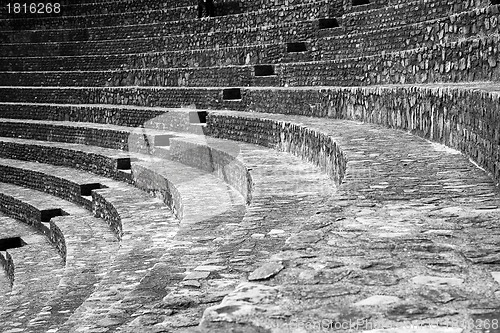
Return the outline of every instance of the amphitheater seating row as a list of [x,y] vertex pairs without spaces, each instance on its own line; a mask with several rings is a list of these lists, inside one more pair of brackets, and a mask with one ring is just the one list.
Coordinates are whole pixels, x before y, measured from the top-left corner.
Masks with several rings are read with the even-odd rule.
[[[147,41],[152,44],[165,45],[170,46],[174,41],[164,40],[165,44],[161,43],[165,36],[171,35],[178,40],[178,35],[185,34],[184,23],[193,26],[188,30],[198,32],[189,37],[193,42],[183,42],[182,47],[187,48],[200,47],[200,45],[212,45],[216,44],[229,46],[246,45],[259,38],[260,42],[274,42],[278,41],[274,33],[269,34],[270,30],[267,26],[290,22],[287,18],[270,11],[269,18],[275,18],[275,22],[254,22],[256,18],[261,18],[258,12],[243,14],[247,17],[231,16],[220,22],[194,20],[190,21],[172,23],[173,28],[177,28],[177,31],[170,31],[166,24],[159,31],[156,27],[150,36],[144,36],[145,27],[140,25],[125,27],[119,26],[115,28],[120,35],[112,34],[109,28],[105,31],[107,38],[114,35],[113,39],[118,39],[124,45],[128,45],[122,39],[130,39],[129,43],[137,43],[141,41],[132,39],[133,29],[137,29],[142,33],[143,44]],[[372,23],[364,22],[357,24],[351,24],[343,17],[342,24],[347,33],[358,32],[404,25],[440,18],[448,14],[453,6],[447,3],[439,7],[438,11],[429,13],[429,7],[435,4],[430,0],[424,1],[420,0],[405,5],[407,10],[398,9],[404,13],[412,12],[406,21],[394,20],[398,10],[393,7],[389,7],[385,10],[377,10],[378,15],[370,15],[374,18]],[[306,21],[311,19],[326,18],[331,17],[314,10],[308,11],[310,17],[296,16],[305,9],[298,5],[296,10],[289,13],[287,17],[293,18],[292,22],[297,22],[296,30],[306,29],[300,21]],[[94,45],[91,52],[106,52],[105,44],[99,43],[90,31],[84,31],[77,29],[74,34],[76,38],[85,37],[77,42],[94,41],[88,45]],[[25,39],[31,40],[33,32],[29,32],[29,35],[23,34],[13,43],[20,43]],[[68,51],[73,49],[77,50],[78,44],[68,42],[65,47]],[[254,33],[250,27],[265,26],[266,33],[259,33],[262,28],[256,29]],[[17,51],[18,56],[23,55],[23,44],[18,44]],[[41,38],[45,32],[38,32],[35,38],[41,41],[49,41]],[[416,15],[411,9],[414,7],[418,8],[420,14]],[[228,33],[237,34],[234,39],[224,35]],[[68,37],[68,31],[62,31],[61,37]],[[212,40],[214,32],[218,32],[218,39]],[[477,7],[466,7],[462,10],[473,10]],[[6,34],[6,38],[12,38],[12,33]],[[151,52],[164,50],[147,49]],[[357,15],[364,19],[367,15]],[[215,24],[212,28],[206,24]],[[14,45],[6,44],[11,49]],[[358,31],[360,26],[365,30]],[[62,42],[61,38],[56,41]],[[133,48],[128,52],[133,52]],[[227,21],[228,25],[223,24]]]
[[[497,67],[496,54],[498,37],[493,35],[483,38],[471,38],[455,42],[399,52],[365,57],[298,63],[285,63],[266,68],[263,78],[257,75],[260,66],[238,66],[185,68],[71,72],[2,72],[3,78],[20,86],[46,86],[53,87],[59,85],[69,87],[80,84],[90,87],[114,86],[187,87],[276,86],[319,86],[332,85],[343,86],[354,85],[440,82],[456,82],[464,80],[495,80]],[[40,102],[46,101],[45,96],[38,96]],[[469,56],[465,57],[462,50],[468,50]],[[10,101],[7,96],[1,101]],[[15,101],[23,101],[18,97]]]

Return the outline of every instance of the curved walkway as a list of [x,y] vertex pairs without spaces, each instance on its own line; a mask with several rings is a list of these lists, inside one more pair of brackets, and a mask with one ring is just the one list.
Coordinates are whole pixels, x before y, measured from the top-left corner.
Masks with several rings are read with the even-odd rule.
[[[500,234],[500,192],[490,177],[458,152],[403,132],[357,122],[278,115],[234,112],[233,117],[254,117],[288,121],[299,123],[335,137],[348,159],[347,172],[343,184],[320,205],[316,205],[316,213],[296,231],[283,233],[284,244],[269,245],[267,236],[257,240],[253,249],[256,253],[265,243],[268,254],[267,268],[279,273],[249,286],[244,284],[227,296],[220,304],[206,311],[198,332],[225,332],[238,327],[243,332],[298,332],[316,332],[323,319],[332,326],[356,322],[367,324],[357,330],[386,327],[399,328],[411,321],[417,324],[449,325],[454,329],[428,332],[473,332],[461,325],[460,320],[496,320],[500,314],[500,265],[498,241]],[[242,227],[236,227],[233,242],[245,242]],[[262,224],[252,232],[266,236],[267,229]],[[250,280],[263,272],[258,270],[248,276]],[[303,327],[310,322],[309,329]]]

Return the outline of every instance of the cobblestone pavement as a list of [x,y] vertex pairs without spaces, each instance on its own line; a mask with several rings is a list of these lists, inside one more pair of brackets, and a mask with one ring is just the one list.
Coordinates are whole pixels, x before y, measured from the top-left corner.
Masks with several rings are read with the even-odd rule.
[[[500,332],[490,327],[500,320],[498,239],[499,234],[500,198],[498,188],[486,174],[457,152],[405,133],[353,122],[262,114],[243,114],[247,116],[288,120],[315,128],[334,136],[348,156],[347,175],[339,190],[328,197],[309,223],[304,223],[297,232],[283,235],[286,240],[284,246],[274,246],[267,264],[281,267],[279,274],[258,285],[247,286],[227,297],[221,305],[204,313],[205,331],[214,331],[214,326],[222,326],[221,332],[235,324],[209,324],[214,320],[231,321],[250,314],[242,322],[270,328],[277,332],[315,332],[320,322],[329,327],[355,322],[367,324],[352,328],[400,327],[410,320],[420,324],[450,325],[457,332],[488,332]],[[243,326],[241,331],[267,331]],[[464,325],[463,320],[475,320],[474,325]],[[251,303],[249,294],[254,294],[256,304]]]
[[[165,237],[154,228],[132,229],[139,237],[126,239],[129,246],[118,252],[118,258],[103,275],[102,283],[65,325],[53,328],[51,332],[313,332],[328,330],[349,331],[346,325],[351,324],[354,331],[383,332],[414,332],[402,326],[408,323],[441,325],[441,328],[425,328],[417,331],[442,333],[499,332],[495,325],[500,313],[500,259],[498,250],[500,205],[500,193],[491,179],[465,157],[454,151],[403,132],[355,122],[236,112],[238,116],[280,119],[301,123],[334,136],[348,157],[347,175],[339,189],[318,169],[291,155],[248,144],[238,143],[241,159],[251,170],[255,190],[251,204],[246,207],[237,201],[229,208],[205,219],[196,216],[194,222],[182,221],[173,234]],[[134,274],[129,283],[121,275],[119,288],[110,288],[120,271]],[[126,192],[116,193],[117,202],[128,203]],[[159,248],[145,246],[156,235]],[[480,321],[490,326],[489,330],[480,328]],[[146,258],[159,257],[152,265]],[[202,201],[194,206],[204,207]]]

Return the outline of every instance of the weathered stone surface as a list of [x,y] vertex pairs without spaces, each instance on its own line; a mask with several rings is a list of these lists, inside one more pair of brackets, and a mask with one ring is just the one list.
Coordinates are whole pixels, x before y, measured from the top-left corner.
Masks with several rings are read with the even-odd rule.
[[258,314],[261,315],[265,314],[270,315],[274,312],[280,312],[279,308],[275,302],[278,293],[278,289],[273,287],[252,283],[244,283],[237,286],[235,290],[224,298],[219,305],[207,308],[204,313],[201,322],[201,326],[204,326],[211,322],[224,321],[233,322],[245,318],[250,318]]
[[411,281],[416,284],[424,285],[443,286],[459,286],[463,283],[463,279],[455,278],[451,278],[432,276],[417,276],[413,278],[412,277]]
[[250,281],[263,280],[268,279],[279,273],[280,271],[284,269],[283,263],[279,262],[270,262],[263,265],[257,269],[252,272],[248,277],[249,282]]
[[356,303],[353,304],[356,306],[370,306],[385,305],[398,302],[402,300],[401,299],[397,297],[393,296],[379,295],[375,295],[360,301]]

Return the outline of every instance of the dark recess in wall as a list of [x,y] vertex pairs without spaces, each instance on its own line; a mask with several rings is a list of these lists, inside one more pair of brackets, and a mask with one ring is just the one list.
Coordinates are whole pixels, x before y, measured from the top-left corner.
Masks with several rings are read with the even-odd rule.
[[254,73],[256,77],[259,76],[270,76],[275,74],[274,71],[274,67],[271,65],[258,65],[254,66]]
[[366,5],[370,3],[369,0],[352,0],[352,6]]
[[327,29],[339,27],[339,26],[338,22],[336,18],[322,18],[324,19],[319,19],[318,22],[319,29]]
[[227,89],[224,89],[223,92],[223,100],[237,100],[241,99],[241,89],[239,88],[231,88]]
[[292,43],[287,43],[287,52],[303,52],[307,51],[307,48],[305,42],[294,42]]
[[13,238],[8,238],[0,239],[0,251],[5,251],[9,249],[18,248],[22,247],[27,244],[19,237],[11,237]]

